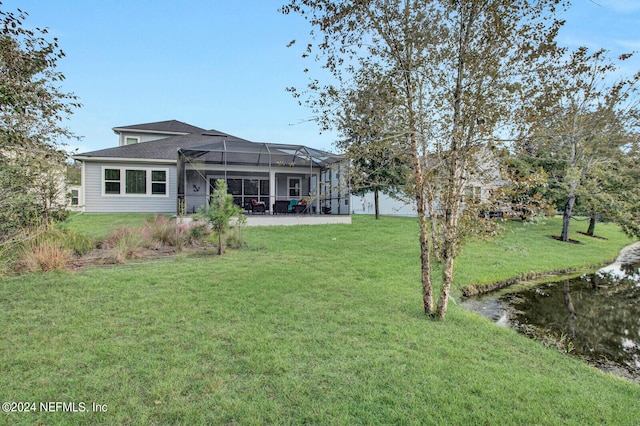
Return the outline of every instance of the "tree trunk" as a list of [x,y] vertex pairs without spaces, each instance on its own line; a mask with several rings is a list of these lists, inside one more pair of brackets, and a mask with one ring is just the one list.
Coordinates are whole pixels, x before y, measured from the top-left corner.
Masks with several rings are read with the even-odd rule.
[[378,220],[380,219],[379,202],[379,190],[377,188],[374,190],[374,194],[375,214],[375,219]]
[[430,252],[428,236],[428,226],[425,212],[419,213],[420,231],[421,261],[422,272],[421,276],[423,297],[423,305],[425,314],[430,314],[433,310],[433,292],[431,280]]
[[587,232],[586,232],[588,236],[594,237],[595,233],[596,217],[596,213],[594,212],[592,212],[590,218],[589,224]]
[[[442,287],[435,314],[439,318],[444,317],[447,311],[453,277],[453,271],[459,235],[459,227],[460,198],[463,187],[465,166],[462,151],[462,138],[464,126],[462,122],[463,115],[462,111],[465,73],[466,65],[466,51],[469,46],[472,23],[476,16],[473,4],[466,17],[464,12],[468,4],[461,1],[459,10],[461,18],[458,37],[459,49],[458,53],[455,88],[453,92],[453,111],[451,135],[451,142],[446,161],[448,171],[446,195],[444,199],[444,217],[442,226],[445,226],[442,244],[442,259],[444,263],[443,272]],[[468,134],[472,134],[472,128],[469,128]]]
[[222,231],[218,232],[218,243],[219,241],[218,248],[218,255],[222,255],[223,254],[222,237]]
[[[426,205],[424,189],[424,176],[422,170],[422,157],[418,146],[418,142],[416,133],[416,119],[414,107],[414,84],[411,79],[411,73],[408,72],[404,74],[404,89],[408,106],[409,144],[413,164],[415,184],[415,195],[418,219],[419,223],[421,258],[421,277],[423,300],[423,306],[425,314],[430,314],[433,310],[433,289],[431,278],[429,232],[426,215]],[[405,7],[409,10],[409,2],[407,2]],[[407,59],[412,56],[407,51]],[[409,59],[407,62],[412,63]]]
[[449,174],[447,194],[444,200],[444,226],[446,227],[442,244],[442,260],[444,264],[442,274],[442,287],[435,314],[436,318],[441,318],[445,316],[447,311],[453,277],[453,269],[456,256],[459,231],[458,227],[459,223],[460,202],[459,191],[456,191],[457,185],[461,178],[464,169],[458,158],[459,152],[456,150],[451,150],[450,159],[450,165],[451,169]]
[[441,292],[435,314],[436,317],[441,318],[445,316],[448,308],[448,302],[450,295],[450,291],[453,278],[453,269],[455,257],[455,242],[451,241],[446,241],[444,244],[444,263],[442,286]]
[[437,262],[442,260],[441,252],[440,251],[441,249],[438,236],[438,219],[437,214],[434,208],[435,201],[434,190],[430,188],[427,193],[426,204],[427,202],[430,223],[431,237],[431,243],[435,256]]
[[575,202],[576,197],[575,194],[570,194],[564,208],[563,215],[563,227],[562,229],[561,240],[565,242],[569,242],[569,227],[573,209]]
[[428,228],[426,213],[426,204],[424,190],[424,177],[422,171],[421,159],[415,134],[409,135],[413,160],[415,184],[415,192],[417,211],[419,221],[421,257],[421,277],[423,301],[423,306],[425,314],[430,314],[433,310],[433,291],[431,279],[430,250]]

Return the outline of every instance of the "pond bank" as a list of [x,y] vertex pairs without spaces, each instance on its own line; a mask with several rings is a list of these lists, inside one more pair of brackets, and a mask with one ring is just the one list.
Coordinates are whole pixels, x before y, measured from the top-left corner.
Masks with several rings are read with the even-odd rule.
[[523,282],[540,280],[546,278],[551,278],[565,276],[595,270],[611,264],[615,260],[611,260],[583,268],[569,268],[543,272],[529,272],[507,280],[488,284],[470,285],[466,286],[461,289],[462,297],[470,297],[488,294],[504,289]]
[[[622,249],[616,261],[595,272],[538,283],[517,289],[508,289],[481,296],[467,298],[461,303],[466,309],[480,314],[501,325],[506,326],[562,352],[576,356],[605,371],[640,383],[640,293],[640,241]],[[513,280],[512,285],[519,281]]]

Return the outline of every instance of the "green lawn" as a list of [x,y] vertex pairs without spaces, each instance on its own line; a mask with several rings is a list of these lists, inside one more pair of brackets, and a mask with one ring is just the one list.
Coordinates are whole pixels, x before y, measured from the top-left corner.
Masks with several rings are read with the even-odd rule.
[[89,238],[96,240],[106,238],[114,230],[125,227],[140,227],[145,221],[155,216],[151,214],[121,213],[123,214],[72,214],[64,223],[61,227],[72,229],[84,235]]
[[[354,217],[352,225],[253,228],[245,231],[248,249],[220,257],[180,256],[146,263],[17,277],[0,281],[1,328],[4,336],[0,343],[0,396],[3,401],[62,401],[107,404],[107,413],[0,413],[0,423],[13,424],[450,424],[637,424],[640,417],[639,386],[606,374],[451,304],[448,316],[440,322],[425,318],[421,311],[417,225],[414,219]],[[541,227],[511,222],[496,242],[473,242],[464,249],[457,269],[456,288],[535,271],[587,266],[613,258],[620,247],[631,242],[611,226],[599,225],[598,233],[610,239],[598,240],[572,235],[584,245],[561,244],[548,236],[559,233],[559,221]],[[84,229],[88,221],[112,223],[96,216],[75,216],[68,226]]]

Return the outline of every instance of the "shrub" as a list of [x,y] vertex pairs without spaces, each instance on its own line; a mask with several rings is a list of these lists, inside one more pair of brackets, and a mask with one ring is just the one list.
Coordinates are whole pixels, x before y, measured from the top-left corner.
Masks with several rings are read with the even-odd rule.
[[165,216],[155,216],[155,217],[145,222],[143,226],[143,235],[147,236],[153,240],[157,241],[162,246],[176,246],[176,225],[174,221]]
[[19,257],[19,256],[15,249],[14,245],[6,244],[6,243],[0,246],[0,278],[12,275],[16,268],[16,263]]
[[86,254],[91,251],[94,247],[93,242],[84,236],[73,231],[69,230],[61,231],[61,238],[64,246],[69,249],[73,251],[76,255],[81,256]]
[[68,267],[73,258],[73,252],[64,246],[60,241],[50,240],[44,240],[36,244],[26,244],[23,249],[22,261],[21,263],[27,271],[31,272],[48,271],[62,269]]
[[0,156],[0,187],[2,187],[4,196],[0,198],[0,243],[4,243],[16,238],[21,238],[23,235],[23,229],[29,227],[34,226],[42,222],[42,216],[35,193],[31,190],[32,186],[32,180],[27,172],[26,168],[5,160],[4,156]]
[[64,222],[69,216],[70,212],[67,210],[52,210],[54,211],[50,211],[46,214],[47,218],[56,222]]
[[233,249],[240,249],[246,247],[246,243],[243,238],[242,234],[242,230],[241,226],[232,226],[228,231],[225,236],[225,245]]
[[114,258],[117,263],[124,263],[126,260],[139,257],[145,246],[145,238],[138,232],[134,229],[133,229],[123,233],[115,240],[113,249],[115,252]]
[[165,216],[157,216],[145,223],[141,232],[143,236],[156,243],[157,245],[150,244],[149,248],[170,247],[174,247],[178,250],[182,249],[186,244],[191,242],[191,235],[188,230],[189,226],[185,224],[177,224],[176,221]]
[[205,239],[211,235],[211,230],[206,224],[198,223],[196,223],[188,228],[189,243],[193,245],[202,245]]
[[0,270],[0,275],[8,275],[13,272],[24,270],[31,272],[46,271],[59,269],[69,266],[75,255],[80,256],[89,252],[93,247],[91,241],[79,234],[70,230],[59,229],[50,224],[23,231],[16,237],[12,243],[3,244],[0,256],[3,262],[3,266]]
[[227,183],[222,179],[217,179],[214,191],[210,198],[210,205],[201,207],[198,214],[199,218],[205,221],[215,230],[218,237],[218,254],[222,255],[224,251],[223,244],[225,234],[228,230],[232,221],[239,225],[244,224],[246,220],[239,206],[233,204],[233,196],[227,193]]

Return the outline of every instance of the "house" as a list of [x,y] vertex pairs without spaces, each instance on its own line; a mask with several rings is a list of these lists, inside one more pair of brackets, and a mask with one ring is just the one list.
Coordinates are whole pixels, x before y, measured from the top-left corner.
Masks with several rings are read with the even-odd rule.
[[[383,193],[379,193],[379,211],[382,216],[398,216],[413,217],[417,216],[415,201],[407,199],[406,200],[392,197]],[[359,195],[351,194],[351,213],[355,215],[359,214],[370,215],[375,215],[375,197],[373,192],[369,192],[363,195]]]
[[[487,203],[491,201],[494,194],[499,188],[506,186],[508,182],[501,177],[499,158],[488,148],[482,148],[474,155],[472,172],[468,174],[464,192],[461,197],[464,205],[471,200],[481,203]],[[413,217],[417,216],[416,201],[409,196],[393,197],[379,192],[379,210],[381,215],[388,216],[404,216]],[[351,194],[351,213],[355,215],[360,214],[375,214],[375,201],[373,191],[362,195]],[[423,169],[440,167],[434,158],[424,160]],[[438,202],[434,202],[434,210],[437,214],[441,214],[441,208]]]
[[129,212],[182,214],[195,212],[208,201],[217,179],[225,179],[236,204],[249,208],[251,203],[263,203],[267,214],[284,213],[281,206],[294,204],[304,199],[307,204],[306,212],[320,214],[349,214],[348,188],[341,184],[340,167],[344,157],[301,145],[294,145],[254,142],[214,130],[207,130],[175,120],[157,122],[112,128],[118,136],[118,146],[80,154],[72,157],[82,163],[82,184],[79,198],[83,201],[85,213],[106,213]]
[[70,184],[67,187],[68,190],[67,195],[67,203],[66,208],[70,211],[82,211],[83,206],[84,204],[81,198],[82,191],[82,187],[80,185]]

